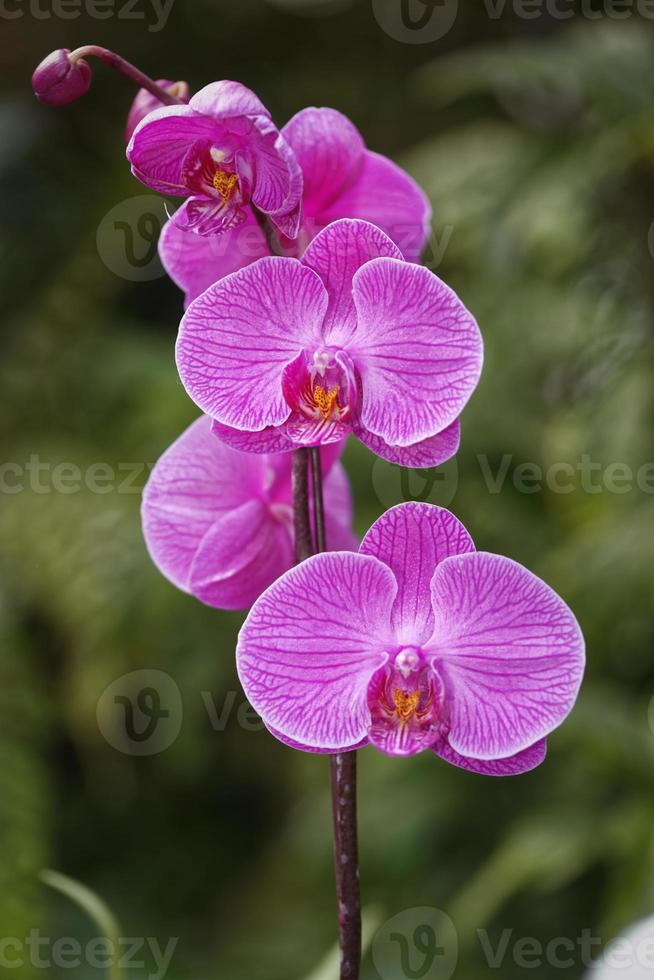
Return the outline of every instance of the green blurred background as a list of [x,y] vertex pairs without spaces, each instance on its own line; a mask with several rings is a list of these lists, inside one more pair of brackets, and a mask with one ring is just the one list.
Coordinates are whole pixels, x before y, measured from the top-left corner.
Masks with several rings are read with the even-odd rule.
[[[571,18],[462,3],[451,29],[434,42],[407,43],[381,27],[370,0],[330,2],[178,0],[162,30],[146,0],[125,11],[120,0],[102,20],[79,8],[7,1],[0,14],[2,95],[0,104],[2,487],[0,498],[0,934],[91,939],[98,931],[74,905],[37,882],[40,869],[52,866],[95,889],[117,913],[125,936],[179,938],[169,980],[299,980],[311,973],[335,940],[335,921],[327,763],[290,750],[241,724],[233,652],[241,616],[208,609],[171,587],[150,564],[141,538],[138,495],[149,465],[197,414],[176,378],[173,348],[182,299],[151,258],[152,206],[125,164],[122,131],[133,92],[127,82],[95,63],[93,91],[78,104],[52,111],[35,103],[28,83],[33,66],[53,48],[93,41],[116,49],[155,77],[187,78],[193,89],[219,77],[235,78],[255,88],[280,124],[304,105],[334,105],[355,120],[370,147],[396,158],[426,187],[434,207],[434,234],[426,261],[462,295],[481,325],[487,350],[484,378],[464,415],[461,454],[441,474],[403,475],[353,444],[346,452],[360,533],[387,507],[414,494],[453,507],[482,549],[508,554],[548,580],[575,609],[586,635],[590,665],[580,701],[569,721],[552,738],[546,764],[522,778],[494,780],[463,773],[427,756],[395,761],[365,749],[360,758],[362,896],[378,922],[423,906],[442,908],[456,924],[459,980],[525,975],[511,951],[518,938],[578,940],[587,929],[605,942],[625,924],[654,910],[654,659],[654,500],[652,282],[654,235],[654,22],[634,16],[602,16],[588,3]],[[98,728],[97,703],[113,680],[140,669],[165,671],[182,693],[183,721],[179,735],[166,750],[142,758],[118,751]],[[502,969],[492,971],[476,933],[486,928],[493,948],[512,929]],[[584,968],[578,951],[565,969],[549,962],[528,971],[534,977],[580,977]],[[99,462],[116,474],[99,493],[85,488],[88,469]],[[113,234],[111,210],[133,227],[136,262],[125,256],[126,233]],[[401,980],[405,975],[366,958],[364,979]],[[88,965],[49,972],[56,977],[102,976]],[[128,975],[141,980],[154,972],[150,963]],[[409,938],[421,913],[405,914]],[[13,975],[42,976],[27,963]],[[207,704],[226,716],[213,726]],[[437,965],[422,977],[450,977]]]

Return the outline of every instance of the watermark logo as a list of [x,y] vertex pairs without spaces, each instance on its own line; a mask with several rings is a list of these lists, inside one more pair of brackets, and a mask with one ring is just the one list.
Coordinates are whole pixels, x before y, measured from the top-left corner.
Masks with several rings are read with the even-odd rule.
[[425,502],[446,507],[451,503],[456,493],[458,482],[458,465],[455,457],[440,466],[420,469],[412,469],[400,466],[376,457],[372,469],[372,480],[373,488],[378,500],[387,508],[400,503],[411,502]]
[[[601,462],[584,453],[575,461],[554,461],[545,466],[534,461],[517,461],[511,453],[497,458],[478,453],[474,460],[481,480],[488,494],[495,496],[505,491],[528,495],[544,493],[563,495],[583,493],[590,495],[606,494],[619,495],[640,493],[654,495],[654,461],[646,461],[637,467],[621,461]],[[459,476],[457,461],[455,457],[440,466],[414,470],[376,458],[373,464],[371,474],[373,489],[378,500],[386,507],[406,502],[426,502],[446,507],[451,504],[456,494]]]
[[2,971],[19,970],[30,967],[30,974],[35,970],[53,971],[74,970],[85,967],[88,976],[90,970],[97,971],[96,975],[121,973],[128,970],[136,971],[147,980],[164,980],[168,973],[178,942],[177,936],[168,940],[165,947],[154,937],[120,937],[116,941],[103,937],[96,937],[83,944],[73,937],[60,937],[56,939],[43,935],[39,929],[32,929],[25,938],[13,937],[0,937],[0,967]]
[[157,33],[164,29],[171,13],[175,0],[0,0],[0,19],[13,20],[29,17],[38,21],[56,20],[71,21],[84,17],[93,20],[115,19],[146,24],[149,33]]
[[[593,21],[602,20],[620,21],[633,17],[648,20],[654,19],[654,0],[588,0],[483,0],[483,8],[489,20],[500,21],[503,17],[526,21],[543,20],[564,22],[576,18]],[[445,37],[454,26],[458,13],[458,0],[372,0],[373,13],[380,27],[393,39],[408,44],[428,44]]]
[[117,750],[127,755],[144,756],[158,754],[170,747],[180,733],[183,719],[183,708],[181,695],[178,686],[169,674],[158,670],[144,669],[125,674],[110,684],[99,699],[97,707],[97,723],[102,734],[109,744]]
[[458,0],[371,0],[374,16],[382,30],[392,38],[403,43],[414,44],[432,43],[446,36],[454,25],[458,12]]
[[372,957],[375,968],[381,980],[449,980],[455,971],[458,959],[458,936],[452,919],[442,910],[428,906],[405,910],[387,921],[377,933],[372,943]]
[[168,221],[164,199],[154,195],[139,195],[120,202],[107,213],[98,226],[96,241],[98,254],[109,270],[121,278],[136,282],[152,281],[164,276],[164,270],[158,255],[158,242],[162,227]]

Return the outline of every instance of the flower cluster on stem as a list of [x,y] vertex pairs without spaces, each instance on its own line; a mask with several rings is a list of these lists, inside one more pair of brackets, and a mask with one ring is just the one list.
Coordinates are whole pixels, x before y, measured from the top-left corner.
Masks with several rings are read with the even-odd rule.
[[463,524],[446,510],[426,504],[403,504],[382,514],[358,544],[352,532],[352,497],[340,455],[350,434],[382,459],[406,467],[436,467],[459,451],[462,415],[482,373],[483,345],[476,319],[453,290],[419,261],[430,229],[431,207],[421,187],[392,161],[368,148],[354,124],[336,109],[307,107],[279,129],[257,94],[236,81],[214,81],[193,94],[186,82],[152,79],[120,56],[96,45],[53,52],[34,70],[33,89],[41,102],[59,107],[89,91],[93,56],[139,86],[126,123],[127,157],[135,177],[152,190],[181,201],[163,229],[158,249],[165,268],[185,295],[176,348],[177,368],[186,392],[203,413],[161,456],[142,495],[143,532],[152,560],[172,584],[215,608],[249,610],[239,636],[235,660],[244,691],[274,737],[289,747],[330,757],[342,980],[357,980],[362,954],[356,814],[356,751],[367,744],[386,755],[408,757],[425,751],[458,768],[489,776],[511,776],[536,768],[545,758],[547,738],[572,710],[584,672],[584,638],[569,607],[548,585],[510,558],[478,551]]

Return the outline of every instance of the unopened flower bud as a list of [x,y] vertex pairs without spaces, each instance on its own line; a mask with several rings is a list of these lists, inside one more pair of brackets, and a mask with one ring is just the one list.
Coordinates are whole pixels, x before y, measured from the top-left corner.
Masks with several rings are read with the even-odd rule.
[[46,104],[54,106],[60,106],[74,101],[85,94],[90,87],[92,76],[91,69],[86,61],[82,59],[71,61],[69,49],[60,49],[53,52],[44,59],[35,70],[32,77],[32,87],[38,99]]

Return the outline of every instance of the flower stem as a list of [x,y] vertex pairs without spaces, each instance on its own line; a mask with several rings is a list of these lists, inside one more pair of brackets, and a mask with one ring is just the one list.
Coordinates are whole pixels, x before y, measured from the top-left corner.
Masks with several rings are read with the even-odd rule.
[[144,88],[165,105],[171,105],[184,104],[183,100],[178,98],[160,86],[152,79],[119,55],[105,48],[94,45],[86,45],[75,50],[68,56],[71,63],[90,57],[97,57],[104,63],[118,71],[133,81],[140,88]]
[[[358,980],[361,957],[361,916],[358,855],[356,790],[357,780],[357,760],[355,750],[330,756],[335,854],[335,867],[339,922],[340,966],[340,980]],[[327,547],[325,524],[320,447],[308,449],[310,464],[314,525],[315,552],[325,551]]]
[[292,467],[292,480],[293,510],[295,545],[295,560],[297,564],[314,554],[311,526],[309,501],[308,466],[308,450],[303,447],[295,450],[293,454]]
[[356,787],[357,769],[357,751],[351,751],[330,756],[335,852],[335,867],[338,907],[341,961],[340,966],[340,980],[358,980],[361,956],[361,915],[358,858]]
[[309,451],[310,466],[313,500],[313,509],[315,550],[318,554],[327,550],[324,509],[320,447],[311,447]]

